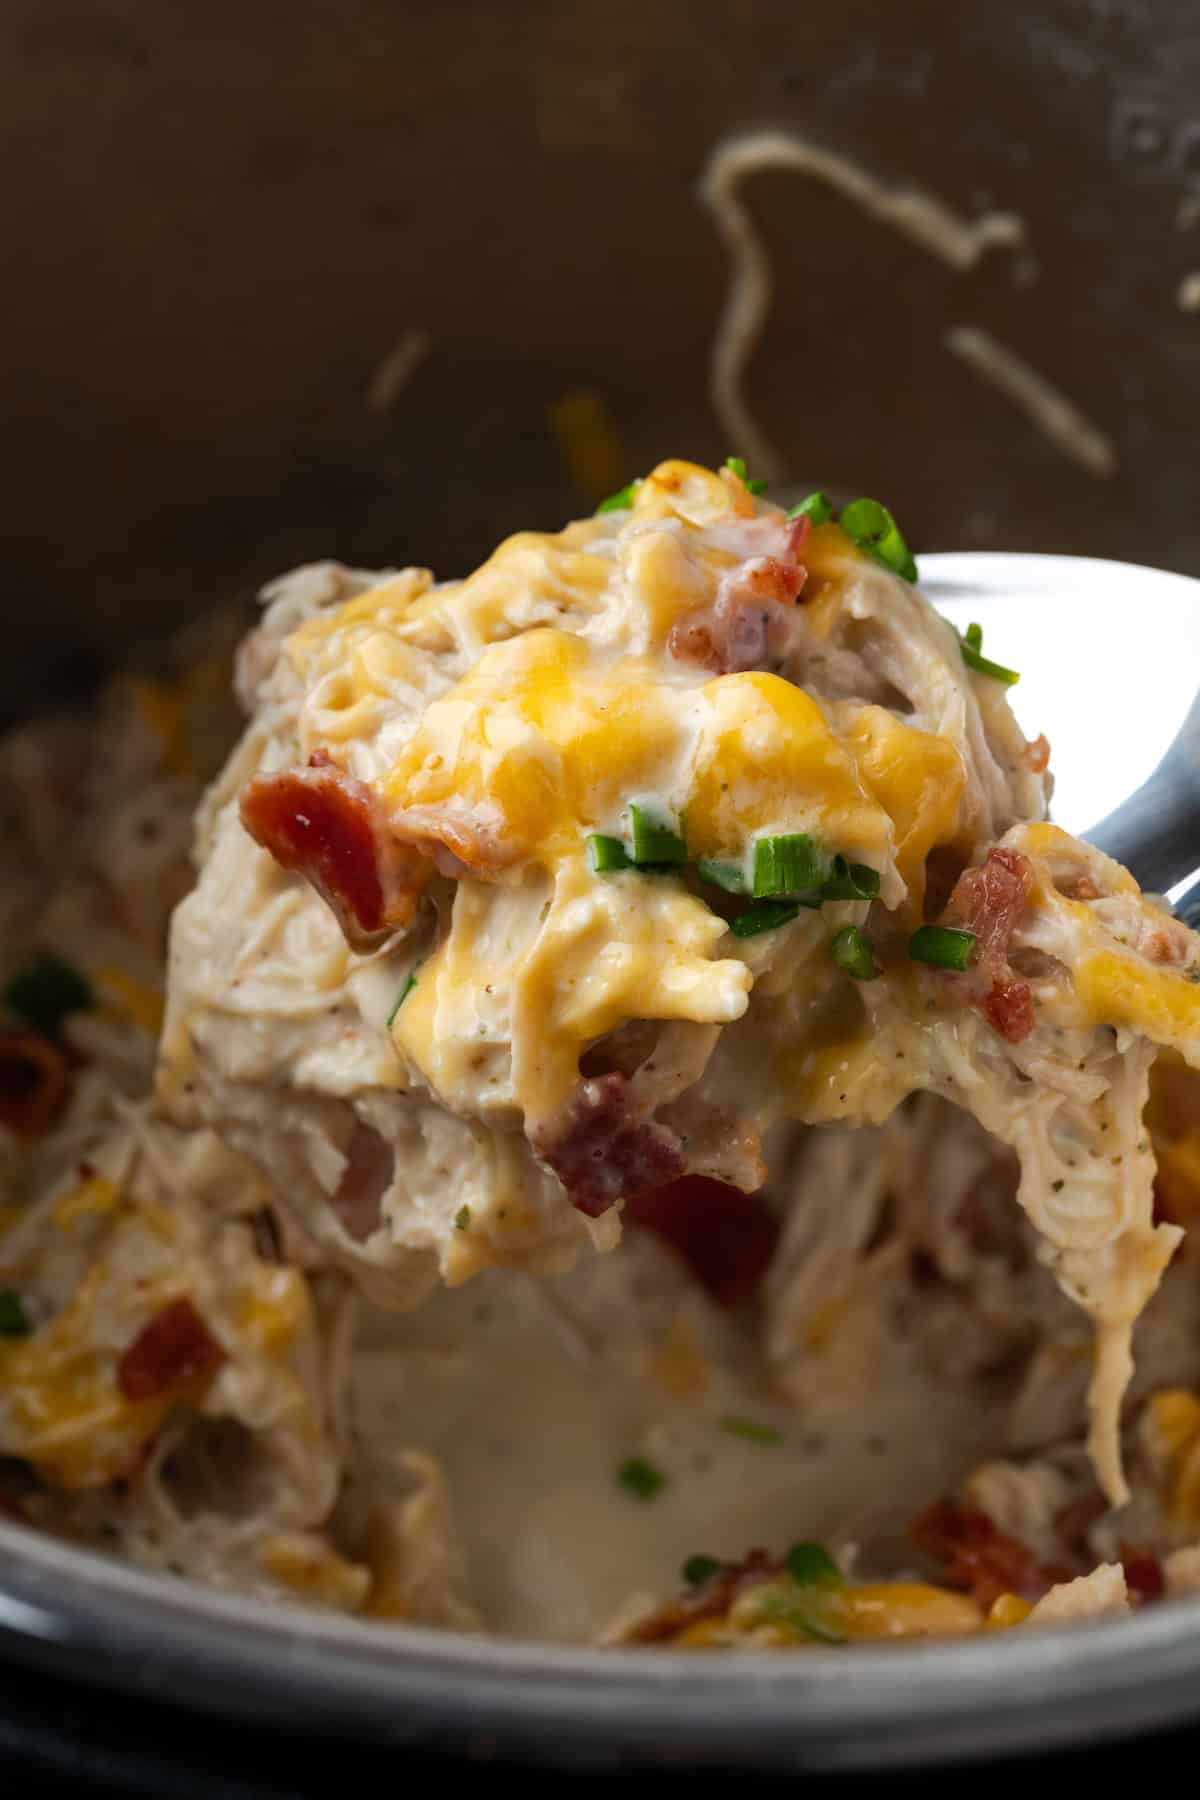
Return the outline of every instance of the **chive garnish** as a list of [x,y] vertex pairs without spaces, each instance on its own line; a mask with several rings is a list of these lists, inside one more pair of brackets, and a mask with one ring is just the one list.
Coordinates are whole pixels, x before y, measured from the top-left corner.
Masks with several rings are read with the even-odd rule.
[[95,1003],[93,991],[84,976],[70,964],[52,953],[42,953],[10,980],[0,993],[0,1002],[46,1035],[53,1036],[70,1013],[91,1009]]
[[858,926],[850,925],[839,930],[831,941],[831,951],[834,962],[843,971],[857,980],[867,981],[877,978],[882,972],[876,960],[870,943]]
[[457,1231],[463,1232],[468,1229],[471,1221],[471,1208],[467,1205],[463,1205],[457,1211],[454,1218],[454,1226]]
[[726,1415],[718,1421],[719,1429],[726,1434],[764,1445],[774,1445],[782,1442],[782,1433],[774,1427],[737,1415]]
[[834,507],[828,495],[820,490],[810,494],[787,513],[787,519],[791,521],[801,517],[808,517],[814,526],[825,524],[834,518]]
[[847,899],[863,900],[877,898],[880,888],[880,876],[876,870],[867,865],[849,862],[839,854],[833,858],[832,873],[822,884],[821,893],[823,900]]
[[624,487],[600,502],[596,508],[596,515],[604,514],[615,511],[631,509],[635,502],[637,491],[641,484],[640,478],[631,481]]
[[756,899],[780,896],[794,897],[820,887],[827,871],[826,866],[811,838],[806,832],[758,838],[754,847],[753,894]]
[[0,1336],[26,1336],[31,1334],[33,1327],[20,1296],[13,1289],[0,1289]]
[[648,1501],[654,1498],[660,1489],[667,1484],[669,1477],[642,1457],[631,1457],[622,1462],[616,1472],[617,1483],[632,1495],[642,1501]]
[[802,1586],[808,1585],[841,1583],[843,1578],[836,1564],[822,1545],[812,1541],[801,1541],[790,1548],[785,1559],[787,1570],[793,1581]]
[[390,1030],[400,1009],[417,984],[417,969],[420,965],[416,965],[410,972],[387,1017],[386,1028]]
[[722,1565],[717,1558],[704,1554],[695,1554],[687,1559],[681,1567],[681,1576],[686,1585],[699,1588],[720,1571]]
[[868,498],[859,498],[842,510],[838,522],[859,548],[910,583],[915,583],[917,576],[916,563],[890,511],[880,503]]
[[630,868],[631,860],[620,839],[605,834],[591,834],[587,840],[590,865],[594,873],[607,873]]
[[795,919],[803,907],[819,907],[819,896],[814,896],[810,899],[797,899],[790,901],[766,901],[753,905],[731,922],[730,928],[734,935],[743,939],[752,937],[777,928]]
[[726,460],[724,466],[738,476],[752,496],[759,497],[767,491],[768,483],[765,479],[749,477],[744,457],[730,455]]
[[909,946],[910,959],[932,966],[961,972],[968,968],[976,942],[976,934],[955,927],[923,926],[912,935]]
[[846,1635],[837,1625],[837,1602],[831,1607],[822,1601],[820,1592],[842,1586],[844,1578],[825,1548],[816,1542],[802,1542],[792,1546],[784,1562],[791,1585],[769,1589],[764,1597],[763,1613],[766,1618],[783,1623],[819,1643],[838,1645],[846,1643]]
[[1019,673],[994,662],[982,655],[983,629],[977,624],[970,624],[961,641],[961,652],[964,663],[973,670],[1009,686],[1015,685],[1020,680]]
[[747,894],[749,889],[744,870],[739,863],[702,857],[696,864],[697,873],[701,880],[734,894]]
[[632,845],[632,861],[637,865],[681,865],[687,862],[687,852],[684,840],[660,811],[652,806],[630,803],[629,810]]

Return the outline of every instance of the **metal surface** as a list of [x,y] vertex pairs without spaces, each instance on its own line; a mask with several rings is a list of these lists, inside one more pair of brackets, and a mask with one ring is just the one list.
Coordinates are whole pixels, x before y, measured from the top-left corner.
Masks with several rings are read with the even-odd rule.
[[511,1645],[262,1605],[134,1571],[0,1523],[0,1655],[237,1718],[354,1737],[356,1742],[448,1750],[486,1760],[500,1754],[566,1767],[605,1767],[636,1761],[724,1763],[743,1768],[864,1769],[1090,1743],[1200,1716],[1200,1642],[1194,1609],[1166,1606],[1115,1622],[938,1644],[864,1647],[850,1656],[818,1650],[792,1655],[587,1650]]
[[[1050,740],[1055,778],[1053,817],[1066,829],[1083,836],[1130,868],[1144,888],[1156,893],[1181,893],[1200,869],[1200,581],[1156,569],[1080,557],[961,553],[921,557],[921,589],[960,630],[978,621],[991,656],[1022,674],[1009,697],[1028,736],[1044,732]],[[1190,892],[1176,902],[1185,913],[1196,901]]]
[[[1027,255],[992,252],[958,273],[814,179],[780,171],[751,178],[744,190],[776,273],[775,303],[746,380],[748,401],[801,480],[882,495],[920,546],[1075,551],[1200,571],[1190,393],[1200,389],[1200,317],[1179,308],[1179,286],[1200,261],[1200,232],[1186,209],[1200,179],[1200,15],[1193,0],[904,0],[740,0],[698,9],[686,0],[443,0],[431,7],[376,0],[211,0],[184,8],[137,0],[9,0],[0,29],[0,206],[8,273],[0,364],[7,427],[0,450],[5,630],[0,709],[22,707],[73,666],[304,557],[426,562],[458,574],[516,524],[553,525],[596,497],[573,477],[561,445],[564,396],[591,394],[615,436],[625,475],[680,451],[704,458],[734,450],[708,404],[705,370],[729,268],[695,185],[717,140],[762,125],[797,130],[889,184],[916,184],[968,219],[997,207],[1025,221]],[[1063,456],[942,342],[961,326],[985,330],[1058,385],[1115,444],[1119,473],[1102,481]],[[419,357],[398,387],[394,353]]]

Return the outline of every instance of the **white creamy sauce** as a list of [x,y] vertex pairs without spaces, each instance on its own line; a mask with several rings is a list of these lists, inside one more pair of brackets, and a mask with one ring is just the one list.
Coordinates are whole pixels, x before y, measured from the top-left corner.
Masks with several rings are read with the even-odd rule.
[[[493,1271],[401,1318],[372,1313],[355,1364],[354,1423],[368,1445],[401,1442],[432,1451],[445,1469],[468,1559],[471,1591],[492,1630],[523,1637],[575,1642],[593,1638],[632,1596],[671,1593],[685,1558],[697,1550],[737,1559],[753,1544],[778,1552],[809,1536],[846,1545],[862,1535],[898,1536],[931,1495],[953,1487],[998,1435],[998,1415],[969,1383],[957,1391],[920,1375],[903,1349],[878,1356],[865,1387],[833,1375],[825,1395],[801,1411],[773,1395],[752,1365],[711,1371],[718,1392],[688,1403],[671,1399],[654,1375],[651,1358],[613,1336],[602,1344],[594,1330],[570,1325],[579,1273],[543,1284]],[[641,1500],[619,1485],[616,1470],[629,1457],[642,1457],[668,1478],[653,1499]],[[779,1432],[779,1442],[752,1442],[721,1423],[732,1419]],[[625,1244],[607,1262],[618,1265],[628,1260]]]

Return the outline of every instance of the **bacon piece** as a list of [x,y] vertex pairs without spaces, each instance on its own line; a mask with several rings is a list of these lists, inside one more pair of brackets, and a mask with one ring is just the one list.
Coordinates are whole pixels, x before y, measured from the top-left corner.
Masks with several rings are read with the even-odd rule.
[[285,869],[303,874],[334,912],[353,948],[366,949],[411,921],[431,867],[422,852],[389,832],[381,801],[371,788],[334,766],[326,752],[316,752],[307,768],[251,779],[239,798],[241,820],[248,832]]
[[626,1077],[616,1072],[586,1080],[563,1112],[554,1129],[537,1132],[531,1140],[536,1153],[561,1181],[573,1205],[588,1217],[599,1217],[623,1198],[668,1183],[686,1172],[686,1163],[678,1137],[662,1125],[633,1116]]
[[224,1359],[224,1350],[188,1299],[183,1297],[168,1304],[150,1320],[122,1354],[117,1369],[118,1386],[125,1399],[135,1403],[160,1396],[187,1383],[211,1376]]
[[685,617],[674,625],[668,637],[668,652],[677,659],[696,663],[720,674],[761,669],[768,665],[772,628],[783,616],[780,610],[797,602],[808,573],[798,554],[810,530],[810,521],[803,516],[789,524],[782,555],[752,559],[723,579],[715,605]]
[[1018,1043],[1028,1036],[1036,1023],[1030,984],[1015,974],[1008,962],[1008,944],[1032,893],[1033,869],[1024,853],[1002,846],[990,848],[982,865],[965,870],[952,890],[944,921],[974,932],[977,940],[972,968],[963,989],[966,998],[981,1011],[988,1023],[1008,1042]]
[[358,1242],[364,1242],[381,1224],[381,1201],[393,1178],[395,1165],[394,1151],[377,1131],[359,1121],[355,1127],[348,1146],[346,1166],[330,1204],[348,1234]]
[[1165,1576],[1159,1559],[1150,1549],[1120,1542],[1119,1553],[1128,1588],[1140,1604],[1152,1603],[1164,1598],[1166,1590]]
[[650,1644],[669,1640],[703,1620],[724,1617],[743,1588],[778,1574],[784,1564],[760,1548],[750,1550],[740,1562],[721,1564],[716,1572],[697,1588],[684,1591],[632,1627],[624,1641],[629,1643]]
[[1013,931],[1028,901],[1033,881],[1032,865],[1023,853],[1003,846],[990,848],[982,865],[964,870],[951,896],[948,912],[951,921],[975,933],[978,940],[977,952],[981,959],[1005,959]]
[[1028,1600],[1038,1600],[1054,1584],[1071,1579],[1070,1569],[1040,1564],[1027,1546],[999,1530],[984,1511],[949,1498],[937,1502],[918,1517],[909,1532],[915,1546],[941,1566],[948,1584],[968,1592],[986,1611],[1003,1593],[1012,1593]]
[[1015,1043],[1023,1041],[1033,1029],[1036,1022],[1031,987],[1024,979],[998,976],[980,1005],[983,1016],[996,1032],[1008,1042]]
[[17,1027],[0,1031],[0,1124],[21,1137],[30,1139],[43,1136],[59,1119],[69,1099],[71,1080],[70,1066],[62,1049],[35,1030]]
[[1034,773],[1043,773],[1049,765],[1051,750],[1050,744],[1044,733],[1027,744],[1024,754],[1024,760],[1027,768]]
[[756,1291],[773,1254],[779,1234],[779,1221],[759,1194],[748,1194],[724,1182],[691,1174],[662,1187],[647,1189],[628,1200],[626,1216],[630,1222],[655,1233],[683,1258],[698,1281],[718,1304],[731,1308],[750,1300]]

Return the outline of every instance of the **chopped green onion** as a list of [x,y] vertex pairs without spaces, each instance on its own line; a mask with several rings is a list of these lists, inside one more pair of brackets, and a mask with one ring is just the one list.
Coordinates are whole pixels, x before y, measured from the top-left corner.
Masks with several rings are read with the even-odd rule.
[[916,563],[891,513],[878,502],[867,498],[859,498],[842,510],[838,522],[858,547],[910,583],[917,580]]
[[590,865],[594,873],[607,873],[631,867],[631,860],[620,838],[602,834],[591,834],[587,840]]
[[387,1030],[391,1028],[400,1009],[417,984],[417,964],[409,974],[405,983],[392,1007],[386,1022]]
[[719,1572],[722,1565],[717,1559],[705,1554],[697,1554],[688,1558],[682,1566],[681,1575],[684,1582],[690,1587],[699,1587],[705,1584],[711,1577]]
[[735,1415],[726,1415],[718,1421],[719,1429],[726,1434],[764,1445],[774,1445],[782,1442],[782,1433],[775,1428],[750,1419]]
[[621,1487],[640,1500],[647,1501],[653,1499],[660,1489],[667,1484],[669,1477],[642,1457],[631,1457],[623,1462],[616,1471],[616,1480]]
[[93,991],[84,976],[66,961],[51,953],[40,954],[23,970],[13,977],[0,993],[0,1002],[46,1035],[55,1035],[67,1014],[92,1008],[95,1003]]
[[600,502],[596,508],[597,515],[615,511],[631,509],[635,502],[636,494],[641,482],[640,478],[631,481],[624,487]]
[[1019,673],[992,661],[982,655],[983,629],[977,624],[971,624],[961,640],[961,652],[964,663],[974,671],[1011,686],[1020,681]]
[[632,860],[637,865],[679,865],[687,862],[686,844],[662,813],[651,807],[631,803],[629,809],[632,843]]
[[750,891],[743,868],[740,864],[718,859],[700,858],[696,864],[697,872],[701,880],[735,894],[745,894]]
[[825,524],[834,518],[834,507],[828,495],[820,491],[810,494],[787,513],[787,519],[791,521],[801,517],[808,517],[814,526]]
[[838,931],[832,939],[831,948],[834,963],[846,973],[858,980],[873,980],[881,974],[881,970],[874,956],[871,945],[859,927],[850,924]]
[[28,1336],[33,1328],[20,1296],[13,1289],[0,1289],[0,1336]]
[[968,968],[976,941],[976,934],[955,927],[923,926],[912,935],[909,946],[910,959],[933,966],[961,972]]
[[795,896],[819,888],[827,872],[827,866],[807,832],[758,838],[754,847],[753,895],[756,899],[778,896]]
[[819,907],[819,896],[814,895],[810,898],[799,898],[789,901],[766,901],[753,905],[731,922],[730,928],[734,935],[743,939],[752,937],[777,928],[795,919],[804,907]]
[[786,1562],[787,1570],[793,1581],[802,1586],[821,1584],[839,1584],[843,1579],[841,1572],[829,1554],[821,1544],[811,1541],[802,1541],[792,1546],[787,1553]]
[[822,885],[821,894],[823,900],[848,899],[875,899],[880,891],[880,877],[878,872],[870,866],[856,863],[850,863],[841,855],[834,856],[831,874]]
[[457,1231],[463,1232],[467,1230],[471,1221],[471,1208],[467,1205],[463,1205],[457,1211],[454,1218],[454,1226]]
[[757,478],[749,478],[747,470],[747,465],[744,458],[737,456],[728,456],[724,466],[739,477],[751,495],[756,497],[761,495],[767,491],[768,484],[765,479]]

